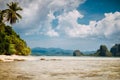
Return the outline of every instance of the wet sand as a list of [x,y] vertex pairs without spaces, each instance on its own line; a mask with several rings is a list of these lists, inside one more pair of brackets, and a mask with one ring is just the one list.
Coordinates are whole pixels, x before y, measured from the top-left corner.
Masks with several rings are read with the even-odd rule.
[[[89,57],[28,57],[26,60],[22,61],[12,61],[0,62],[0,80],[120,80],[120,58],[107,58]],[[21,59],[20,57],[19,59]],[[23,57],[22,58],[23,60]]]

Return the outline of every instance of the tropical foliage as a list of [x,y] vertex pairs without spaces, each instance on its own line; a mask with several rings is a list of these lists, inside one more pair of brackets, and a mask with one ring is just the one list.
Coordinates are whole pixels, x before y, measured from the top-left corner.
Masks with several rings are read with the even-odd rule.
[[8,9],[2,10],[0,10],[0,54],[10,55],[14,54],[19,55],[29,55],[30,51],[30,50],[29,46],[28,48],[26,42],[20,38],[20,36],[13,30],[11,26],[6,25],[5,22],[9,22],[11,24],[17,23],[15,22],[22,18],[20,14],[17,13],[17,11],[21,11],[23,9],[17,5],[19,4],[15,2],[12,2],[8,4],[7,3]]

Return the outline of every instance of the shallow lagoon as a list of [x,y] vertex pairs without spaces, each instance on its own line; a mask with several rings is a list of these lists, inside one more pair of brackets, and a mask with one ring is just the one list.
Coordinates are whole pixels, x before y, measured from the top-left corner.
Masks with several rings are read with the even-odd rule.
[[35,57],[37,58],[33,60],[23,61],[18,61],[4,62],[0,62],[0,80],[120,80],[120,58],[113,58],[89,57],[59,57],[53,56],[55,57],[40,56],[42,57]]

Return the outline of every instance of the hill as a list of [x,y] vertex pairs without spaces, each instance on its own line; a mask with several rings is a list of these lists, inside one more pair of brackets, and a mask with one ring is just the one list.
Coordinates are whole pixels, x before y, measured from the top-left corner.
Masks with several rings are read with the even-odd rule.
[[[31,55],[42,56],[73,56],[74,50],[67,50],[59,48],[47,48],[35,47],[37,48],[33,48],[31,49],[32,53]],[[94,53],[96,51],[83,51],[83,53],[82,51],[83,55],[87,56]]]
[[97,56],[108,57],[112,56],[112,53],[107,49],[106,45],[101,45],[100,47],[94,55]]
[[20,37],[12,28],[11,26],[6,26],[5,24],[1,24],[0,27],[0,54],[3,55],[10,55],[14,54],[19,55],[29,55],[30,51],[30,50],[29,46],[28,48],[26,42],[22,39]]
[[72,56],[73,54],[73,50],[66,50],[59,48],[45,48],[37,47],[32,49],[32,54],[30,55],[43,56]]

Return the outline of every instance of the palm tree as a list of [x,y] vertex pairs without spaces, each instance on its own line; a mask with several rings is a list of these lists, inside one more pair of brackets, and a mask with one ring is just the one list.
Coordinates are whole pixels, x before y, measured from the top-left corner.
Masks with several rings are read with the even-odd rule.
[[21,15],[17,13],[17,11],[21,11],[22,9],[20,6],[19,7],[17,2],[12,2],[6,5],[10,8],[5,10],[7,11],[7,21],[11,23],[9,24],[12,24],[17,23],[15,22],[23,17]]

